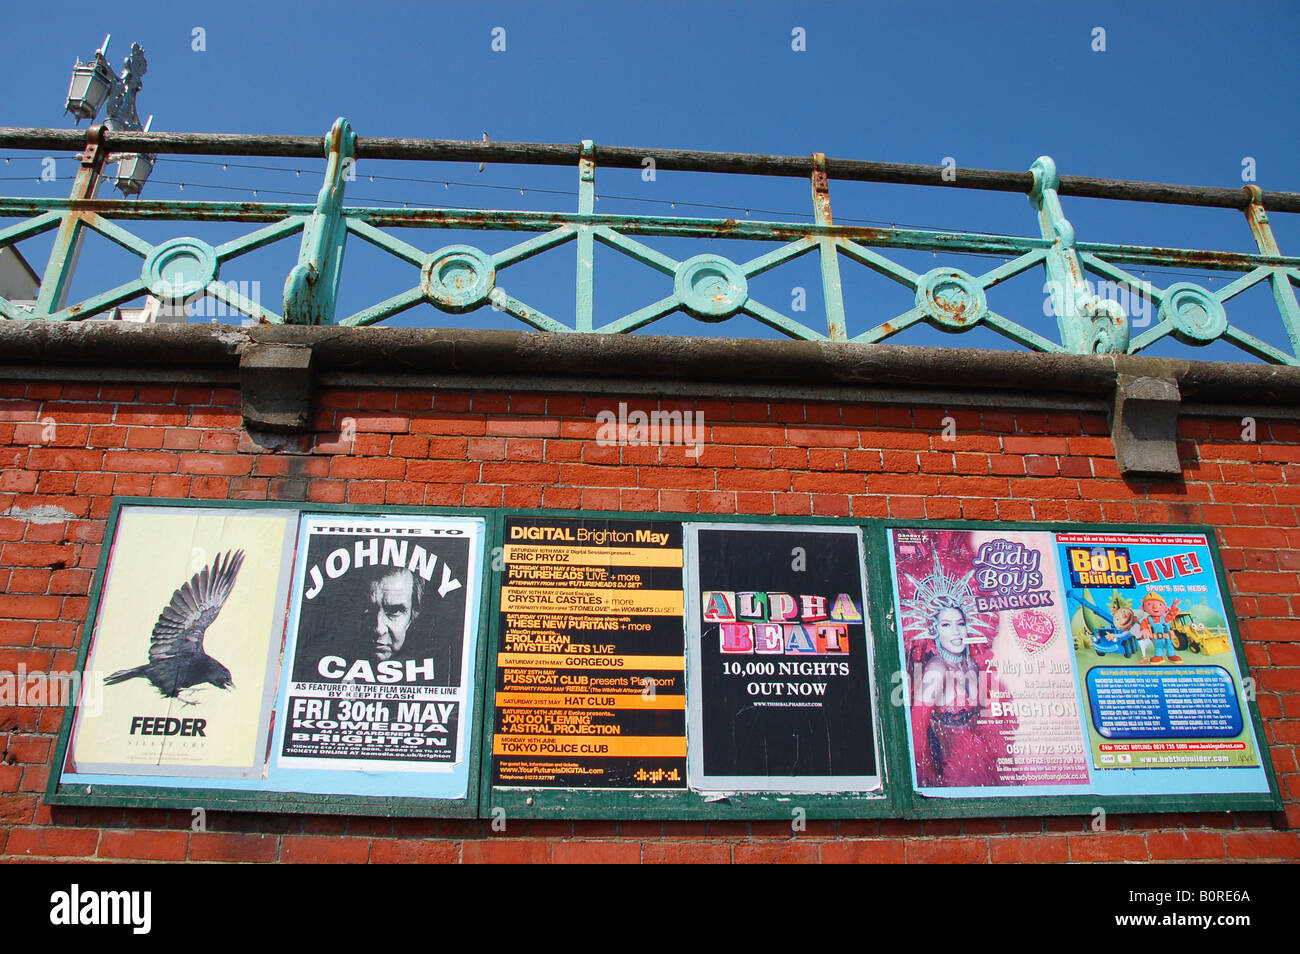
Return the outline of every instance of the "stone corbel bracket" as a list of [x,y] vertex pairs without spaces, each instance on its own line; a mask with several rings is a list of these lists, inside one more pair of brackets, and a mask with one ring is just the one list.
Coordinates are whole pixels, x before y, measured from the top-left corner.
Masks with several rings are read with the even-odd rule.
[[249,430],[276,433],[301,433],[309,428],[312,416],[314,383],[313,366],[313,347],[309,344],[293,344],[266,342],[251,342],[242,349],[239,366],[240,389],[244,424]]
[[1120,472],[1124,477],[1181,477],[1181,467],[1177,447],[1177,430],[1181,396],[1178,382],[1171,378],[1140,376],[1119,372],[1117,376],[1111,422],[1113,443]]

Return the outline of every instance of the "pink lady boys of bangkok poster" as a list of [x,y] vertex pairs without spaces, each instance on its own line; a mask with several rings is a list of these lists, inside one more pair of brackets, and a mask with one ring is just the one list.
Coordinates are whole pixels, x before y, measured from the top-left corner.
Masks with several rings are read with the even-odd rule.
[[938,795],[1006,795],[1021,787],[1086,784],[1088,780],[1083,736],[1071,661],[1071,643],[1061,601],[1061,588],[1049,533],[911,529],[890,530],[890,553],[904,673],[894,689],[895,702],[907,706],[914,779],[916,790]]

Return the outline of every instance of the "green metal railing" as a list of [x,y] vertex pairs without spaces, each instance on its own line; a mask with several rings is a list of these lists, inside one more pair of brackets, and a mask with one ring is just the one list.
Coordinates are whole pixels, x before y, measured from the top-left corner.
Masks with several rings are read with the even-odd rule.
[[[975,170],[843,160],[607,147],[425,140],[359,139],[340,118],[323,143],[318,138],[127,132],[0,129],[0,147],[49,150],[85,147],[70,199],[0,198],[0,218],[25,217],[0,231],[0,248],[57,229],[35,309],[31,314],[0,298],[0,318],[62,321],[87,318],[148,294],[174,306],[207,295],[262,323],[372,325],[425,302],[451,314],[491,305],[536,329],[554,332],[627,333],[679,311],[706,323],[746,314],[791,338],[876,343],[920,322],[951,333],[984,326],[1027,348],[1056,353],[1137,353],[1168,336],[1194,346],[1224,340],[1267,362],[1300,366],[1300,311],[1293,286],[1300,283],[1300,259],[1280,254],[1265,210],[1300,213],[1300,193],[1197,187],[1059,176],[1051,158],[1040,157],[1027,173]],[[577,213],[344,206],[344,192],[358,158],[579,165]],[[315,204],[95,199],[95,191],[109,152],[326,157],[325,180]],[[814,223],[595,214],[596,165],[640,169],[648,156],[661,169],[808,177]],[[1038,214],[1041,237],[835,225],[828,192],[831,178],[1026,192]],[[1062,194],[1242,209],[1259,249],[1254,254],[1079,242],[1061,207]],[[571,321],[550,315],[505,292],[497,278],[507,268],[572,241],[577,251],[576,308]],[[405,291],[345,316],[336,315],[339,282],[350,234],[418,269],[418,280]],[[665,295],[598,326],[593,321],[594,250],[596,241],[663,274]],[[750,280],[771,268],[812,253],[819,258],[827,326],[814,328],[750,295]],[[222,267],[248,252],[300,233],[300,255],[285,282],[281,314],[218,280]],[[847,332],[840,259],[858,263],[914,292],[914,307],[851,337]],[[142,258],[140,277],[70,305],[66,303],[77,244],[83,229],[91,229]],[[987,290],[1016,275],[1042,266],[1060,339],[1055,341],[988,307]],[[1289,354],[1230,322],[1225,303],[1261,282],[1269,284],[1291,346]],[[217,247],[187,236],[152,245],[117,223],[132,220],[248,222],[263,226]],[[537,234],[494,254],[466,244],[425,251],[384,230],[399,228],[506,230]],[[758,240],[782,244],[747,262],[707,253],[678,261],[633,236]],[[887,256],[882,248],[1005,256],[1009,261],[977,276],[947,265],[919,274]],[[1157,287],[1129,269],[1172,265],[1241,273],[1216,291],[1188,281]],[[1097,275],[1156,306],[1157,322],[1136,336],[1123,306],[1093,293],[1085,274]]]

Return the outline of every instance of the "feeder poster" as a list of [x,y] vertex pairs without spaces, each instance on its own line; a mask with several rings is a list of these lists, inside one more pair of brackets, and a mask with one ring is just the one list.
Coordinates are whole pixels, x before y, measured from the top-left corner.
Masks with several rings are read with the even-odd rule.
[[688,525],[687,637],[690,787],[705,792],[869,792],[881,789],[872,671],[873,659],[863,571],[864,558],[861,534],[856,528],[727,524]]
[[496,667],[493,781],[494,786],[629,789],[684,789],[686,752],[681,523],[671,521],[508,516],[505,521],[500,598],[500,637]]
[[935,530],[920,526],[888,530],[914,785],[928,797],[1084,794],[1131,795],[1269,791],[1242,674],[1209,539],[1201,533],[1054,532],[1009,528]]
[[141,776],[172,776],[187,779],[256,779],[262,777],[288,587],[295,514],[284,511],[231,512],[223,509],[123,506],[118,515],[83,684],[64,782],[78,781],[78,774]]

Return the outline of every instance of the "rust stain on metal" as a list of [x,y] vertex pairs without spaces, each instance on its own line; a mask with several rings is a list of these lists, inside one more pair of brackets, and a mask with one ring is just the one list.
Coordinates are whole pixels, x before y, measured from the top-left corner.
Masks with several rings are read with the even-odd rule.
[[872,227],[849,227],[839,226],[837,230],[837,235],[858,241],[862,244],[881,244],[895,238],[897,234],[895,229],[884,229]]
[[1217,267],[1226,269],[1247,271],[1255,268],[1257,263],[1250,261],[1250,256],[1238,253],[1215,251],[1189,250],[1160,247],[1151,247],[1148,251],[1155,255],[1164,257],[1179,264],[1196,265],[1213,268]]
[[1281,254],[1272,230],[1267,213],[1262,203],[1262,191],[1257,185],[1247,185],[1243,187],[1249,199],[1249,203],[1243,210],[1260,254],[1277,256]]
[[832,219],[825,153],[814,153],[812,157],[814,169],[812,176],[812,181],[815,217],[819,225],[832,225]]

